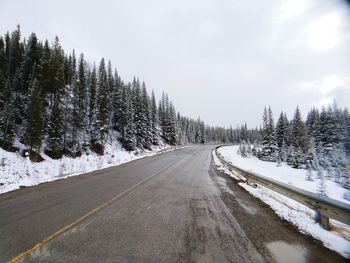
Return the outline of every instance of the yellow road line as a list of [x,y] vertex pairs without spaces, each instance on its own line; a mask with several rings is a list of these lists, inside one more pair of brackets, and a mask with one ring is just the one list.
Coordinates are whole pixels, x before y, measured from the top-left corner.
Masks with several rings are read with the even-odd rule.
[[88,212],[77,219],[73,222],[65,226],[42,240],[36,244],[31,248],[11,258],[10,260],[6,261],[6,263],[13,263],[27,256],[31,253],[38,249],[50,241],[78,224],[91,215],[94,214],[113,202],[121,198],[148,181],[157,175],[168,169],[172,166],[181,161],[182,159],[148,177],[129,188],[121,193],[115,196],[101,205]]

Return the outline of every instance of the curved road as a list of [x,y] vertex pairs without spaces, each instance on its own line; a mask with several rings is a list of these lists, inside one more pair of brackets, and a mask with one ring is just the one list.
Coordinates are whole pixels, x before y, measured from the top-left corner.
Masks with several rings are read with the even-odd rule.
[[188,148],[131,162],[123,165],[94,172],[5,194],[0,196],[0,262],[14,261],[21,262],[277,262],[347,262],[344,258],[297,232],[287,223],[279,219],[270,208],[251,196],[229,179],[215,171],[211,164],[211,150],[214,146],[195,146]]

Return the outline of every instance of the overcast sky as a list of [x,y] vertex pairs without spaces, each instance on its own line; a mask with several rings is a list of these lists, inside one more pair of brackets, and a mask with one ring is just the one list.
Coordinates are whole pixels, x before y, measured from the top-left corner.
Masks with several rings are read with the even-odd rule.
[[0,0],[0,34],[13,30],[17,24],[21,25],[22,35],[26,37],[32,32],[36,33],[41,40],[46,38],[52,43],[56,34],[67,52],[74,48],[78,53],[83,52],[89,61],[98,61],[103,57],[110,59],[124,80],[129,82],[134,75],[145,81],[149,90],[153,89],[159,97],[163,90],[169,94],[177,109],[184,115],[195,117],[199,116],[209,124],[227,126],[245,122],[252,127],[260,124],[264,105],[271,105],[276,118],[282,109],[291,117],[298,104],[305,116],[310,107],[329,103],[336,99],[339,106],[350,106],[350,6],[339,0],[254,0],[241,1],[227,0],[138,0],[116,1],[101,0],[97,1],[83,0],[79,1],[65,0],[56,1],[40,0]]

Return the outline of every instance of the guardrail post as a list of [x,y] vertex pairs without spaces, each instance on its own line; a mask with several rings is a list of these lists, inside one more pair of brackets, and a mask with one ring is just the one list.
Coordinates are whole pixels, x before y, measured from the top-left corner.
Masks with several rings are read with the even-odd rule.
[[246,178],[246,183],[250,186],[254,188],[257,188],[257,184],[252,180],[247,177]]
[[330,230],[329,218],[326,216],[322,214],[317,210],[315,210],[315,222],[320,224],[322,228],[324,228],[326,230]]

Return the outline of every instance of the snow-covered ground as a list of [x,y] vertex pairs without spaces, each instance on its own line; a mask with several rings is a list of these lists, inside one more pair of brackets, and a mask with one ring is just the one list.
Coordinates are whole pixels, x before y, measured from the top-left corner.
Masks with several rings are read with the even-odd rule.
[[[318,188],[320,183],[320,179],[318,179],[315,172],[313,172],[313,181],[309,181],[305,180],[306,175],[307,171],[302,169],[296,169],[291,167],[284,163],[281,163],[281,166],[277,167],[277,163],[271,162],[262,161],[257,158],[253,156],[244,158],[237,153],[239,146],[226,146],[224,147],[220,147],[218,150],[224,159],[230,162],[237,167],[247,171],[253,172],[273,179],[314,193],[318,193]],[[326,195],[330,198],[349,204],[350,204],[349,200],[344,199],[344,194],[349,191],[341,186],[337,183],[330,179],[326,179],[325,182]]]
[[[331,219],[330,218],[331,231],[324,230],[319,224],[314,222],[314,211],[304,205],[289,198],[262,186],[255,188],[245,183],[238,184],[251,194],[270,206],[276,213],[280,217],[290,222],[298,228],[300,232],[310,235],[316,239],[320,240],[327,247],[337,252],[346,258],[350,259],[350,226]],[[236,166],[246,170],[250,170],[269,177],[311,191],[316,191],[315,185],[305,183],[312,183],[317,184],[317,182],[308,182],[304,180],[306,171],[294,169],[285,165],[277,167],[275,163],[268,163],[261,161],[254,157],[246,159],[237,154],[238,146],[227,146],[218,149],[224,158]],[[341,198],[342,194],[332,193],[330,191],[340,191],[345,192],[338,185],[334,186],[334,183],[327,180],[327,195],[344,202],[348,202]],[[239,174],[230,172],[220,161],[216,156],[213,150],[213,155],[214,161],[218,169],[236,179],[240,178]],[[291,179],[294,175],[297,179]]]
[[164,152],[175,148],[168,145],[157,146],[152,148],[152,151],[140,151],[138,150],[130,152],[123,149],[120,143],[115,141],[106,145],[104,155],[100,156],[91,151],[84,154],[80,157],[74,158],[64,157],[58,160],[52,159],[43,153],[40,154],[45,160],[39,163],[33,163],[28,159],[24,158],[18,153],[7,152],[0,148],[0,194],[18,189],[23,186],[31,186],[46,182],[52,181],[78,175],[84,173],[113,166],[119,165],[126,162]]

